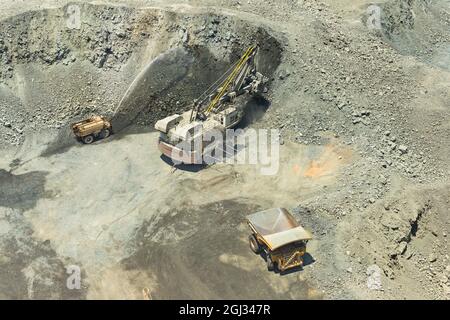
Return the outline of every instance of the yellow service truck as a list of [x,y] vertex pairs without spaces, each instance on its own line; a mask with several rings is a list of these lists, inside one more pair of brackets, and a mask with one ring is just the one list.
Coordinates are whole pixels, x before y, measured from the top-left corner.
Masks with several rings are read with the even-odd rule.
[[99,138],[103,139],[108,137],[112,132],[112,126],[110,122],[101,116],[94,116],[90,118],[73,124],[72,125],[72,130],[75,136],[85,144],[91,144],[95,139]]
[[269,271],[278,270],[282,272],[288,269],[303,265],[303,257],[306,252],[306,245],[308,241],[312,239],[311,233],[304,229],[286,209],[282,208],[276,208],[255,213],[247,216],[247,222],[252,232],[249,238],[249,244],[252,251],[257,254],[264,252],[266,257],[267,265]]

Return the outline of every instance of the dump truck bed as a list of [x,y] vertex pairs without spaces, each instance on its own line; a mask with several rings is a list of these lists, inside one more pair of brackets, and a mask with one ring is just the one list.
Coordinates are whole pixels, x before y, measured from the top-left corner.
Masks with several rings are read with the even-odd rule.
[[277,208],[258,212],[250,215],[246,217],[249,224],[253,231],[259,235],[267,244],[270,250],[274,250],[288,244],[298,241],[312,239],[312,235],[306,230],[298,224],[294,217],[285,209],[281,208]]
[[95,116],[85,120],[72,124],[72,129],[76,136],[81,136],[102,130],[105,126],[109,126],[109,123],[103,118],[99,116]]

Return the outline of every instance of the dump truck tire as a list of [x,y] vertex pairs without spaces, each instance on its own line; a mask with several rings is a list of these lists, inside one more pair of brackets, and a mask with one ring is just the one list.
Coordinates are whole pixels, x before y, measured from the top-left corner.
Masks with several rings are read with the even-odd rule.
[[103,139],[104,139],[110,136],[111,132],[110,133],[110,129],[103,129],[101,133],[102,140]]
[[270,256],[271,255],[267,255],[266,260],[267,258],[267,267],[268,271],[274,271],[275,269],[275,265]]
[[254,235],[250,235],[249,238],[249,244],[251,249],[254,253],[259,254],[261,251],[261,247],[258,242],[255,236]]
[[91,135],[89,135],[82,138],[83,143],[87,144],[91,144],[94,140],[94,137]]

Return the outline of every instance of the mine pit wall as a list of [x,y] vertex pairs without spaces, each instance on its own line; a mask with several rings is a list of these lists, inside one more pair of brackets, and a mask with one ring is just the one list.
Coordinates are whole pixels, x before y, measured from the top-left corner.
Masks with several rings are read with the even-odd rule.
[[439,1],[417,0],[396,0],[380,4],[381,10],[381,24],[382,30],[381,34],[382,38],[401,54],[413,56],[426,63],[448,70],[450,67],[450,62],[448,52],[450,52],[450,38],[448,30],[450,23],[450,13],[447,8],[449,7],[450,1],[446,0]]
[[168,87],[150,93],[150,98],[145,105],[127,106],[125,113],[130,112],[129,123],[151,126],[157,119],[184,110],[223,72],[236,60],[249,45],[259,43],[261,47],[259,60],[261,71],[270,78],[280,63],[282,50],[280,44],[271,31],[230,16],[222,16],[206,12],[197,14],[177,13],[160,9],[138,9],[79,3],[81,23],[79,29],[71,27],[68,15],[68,7],[28,12],[0,21],[0,136],[3,144],[20,145],[28,133],[49,129],[67,130],[69,124],[92,114],[112,115],[126,91],[137,75],[158,55],[172,48],[184,48],[194,56],[195,61],[186,74]]

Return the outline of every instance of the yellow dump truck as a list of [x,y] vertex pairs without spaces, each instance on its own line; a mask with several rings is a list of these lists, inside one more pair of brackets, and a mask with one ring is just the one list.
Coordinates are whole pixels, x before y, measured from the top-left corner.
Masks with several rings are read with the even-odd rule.
[[85,144],[91,144],[95,139],[99,138],[103,139],[108,137],[112,132],[112,126],[110,122],[103,117],[99,116],[94,116],[90,118],[73,124],[72,125],[72,130],[75,136]]
[[282,208],[276,208],[255,213],[247,216],[246,219],[252,233],[249,237],[249,244],[252,251],[258,254],[265,252],[268,270],[271,271],[277,270],[282,271],[303,265],[303,257],[306,252],[306,245],[308,241],[312,239],[311,233],[304,229],[286,209]]

